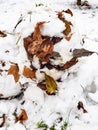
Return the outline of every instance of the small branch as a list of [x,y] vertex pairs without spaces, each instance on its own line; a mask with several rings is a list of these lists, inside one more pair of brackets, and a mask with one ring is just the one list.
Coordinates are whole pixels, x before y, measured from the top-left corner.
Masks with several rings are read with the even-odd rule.
[[23,20],[22,13],[18,21],[13,30],[13,33],[15,31],[17,27]]

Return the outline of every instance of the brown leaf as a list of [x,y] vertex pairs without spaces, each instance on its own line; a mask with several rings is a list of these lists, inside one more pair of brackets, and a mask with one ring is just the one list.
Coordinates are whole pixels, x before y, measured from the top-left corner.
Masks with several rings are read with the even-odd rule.
[[64,21],[66,28],[63,32],[64,35],[68,36],[71,31],[71,24],[72,26],[71,22],[70,22],[66,20]]
[[36,52],[40,49],[40,45],[41,45],[43,40],[41,35],[40,28],[45,22],[40,22],[36,24],[34,32],[32,38],[33,38],[32,42],[28,47],[28,52],[33,55],[36,53],[38,53]]
[[4,94],[0,93],[0,97],[4,96],[2,95]]
[[17,64],[13,64],[13,66],[12,64],[8,71],[8,75],[13,75],[16,82],[18,82],[20,74],[19,76],[19,69]]
[[36,85],[43,90],[44,90],[48,89],[46,88],[46,84],[43,82],[41,82]]
[[65,29],[66,28],[63,32],[64,35],[68,36],[71,31],[71,27],[72,23],[63,18],[63,13],[62,15],[63,12],[64,11],[58,13],[58,18],[62,21],[63,21],[65,25]]
[[14,122],[18,122],[18,121],[23,124],[24,121],[28,120],[28,117],[26,111],[24,109],[20,109],[22,110],[21,114],[17,117],[16,116],[16,121]]
[[66,40],[69,41],[71,40],[72,34],[69,36],[65,37]]
[[37,57],[41,60],[39,61],[45,61],[45,62],[49,61],[49,58],[53,51],[54,47],[53,42],[50,41],[50,38],[48,38],[44,40],[41,45],[37,53],[36,52]]
[[92,52],[82,48],[83,49],[74,49],[73,52],[73,56],[76,57],[88,56],[94,54],[92,53],[96,53],[97,52]]
[[72,17],[73,15],[73,14],[71,10],[69,9],[68,8],[65,12],[71,15]]
[[62,38],[60,37],[54,37],[56,36],[52,37],[52,41],[54,45],[62,40]]
[[6,117],[4,113],[1,118],[0,116],[1,119],[2,117],[2,123],[1,121],[0,127],[3,127],[6,119]]
[[32,78],[31,79],[36,77],[35,74],[35,70],[32,70],[26,66],[24,66],[23,75],[28,78]]
[[6,37],[8,35],[6,34],[2,31],[0,31],[0,37]]
[[82,102],[80,101],[79,100],[77,107],[80,111],[81,108],[83,111],[83,113],[87,113],[87,111],[84,107]]
[[42,42],[42,38],[41,34],[40,29],[43,25],[45,22],[38,22],[35,27],[35,29],[33,35],[33,40],[35,41]]
[[64,64],[63,67],[59,68],[60,70],[64,70],[68,69],[77,63],[78,61],[76,57],[73,57],[72,59]]

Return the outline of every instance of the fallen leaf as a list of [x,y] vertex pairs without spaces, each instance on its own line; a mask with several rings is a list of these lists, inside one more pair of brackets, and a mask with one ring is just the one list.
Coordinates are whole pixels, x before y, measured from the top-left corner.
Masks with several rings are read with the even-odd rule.
[[38,83],[37,86],[43,90],[44,90],[48,89],[46,88],[46,84],[42,82]]
[[71,22],[70,22],[66,20],[64,21],[66,28],[63,32],[64,35],[68,36],[71,31],[71,24],[72,26]]
[[32,78],[31,79],[36,77],[35,74],[35,70],[32,70],[26,66],[24,66],[23,73],[24,76],[28,78]]
[[35,41],[42,42],[42,38],[41,34],[40,29],[43,25],[45,22],[38,22],[35,27],[33,35],[33,40]]
[[0,97],[4,96],[2,95],[4,94],[0,93]]
[[64,35],[68,36],[69,35],[71,31],[71,27],[72,23],[68,21],[64,18],[63,17],[63,13],[62,15],[63,12],[64,11],[58,13],[58,18],[62,21],[64,22],[65,26],[65,30],[63,32]]
[[52,41],[54,45],[62,40],[62,38],[60,37],[53,36],[52,39]]
[[73,56],[76,57],[88,56],[94,54],[92,53],[97,53],[95,52],[89,51],[85,49],[81,48],[83,49],[74,49],[73,52]]
[[13,64],[13,66],[12,64],[8,71],[8,75],[13,75],[16,83],[17,82],[18,82],[20,76],[19,73],[19,69],[17,64]]
[[58,66],[54,66],[59,70],[64,70],[68,69],[77,63],[78,61],[76,57],[73,57],[70,61],[66,62],[62,67]]
[[73,15],[73,14],[71,10],[69,9],[68,8],[65,12],[71,15],[72,17]]
[[53,51],[54,47],[53,42],[49,39],[51,38],[48,38],[44,40],[40,46],[39,50],[37,51],[36,55],[40,60],[41,61],[45,61],[45,62],[49,61],[49,58]]
[[6,34],[2,31],[0,31],[0,37],[6,37],[8,35]]
[[6,117],[4,113],[0,118],[1,120],[2,118],[2,123],[1,121],[0,127],[3,127],[6,119]]
[[17,117],[16,116],[16,121],[14,122],[18,122],[18,121],[23,124],[24,121],[28,120],[28,117],[26,111],[24,109],[20,109],[22,110],[21,114]]
[[84,108],[83,103],[84,102],[79,101],[77,107],[80,111],[81,108],[83,111],[83,113],[87,113],[87,110]]
[[50,76],[45,73],[44,72],[45,76],[46,86],[46,90],[48,94],[52,94],[56,92],[57,88],[57,84],[55,80]]
[[65,37],[66,40],[69,41],[71,40],[72,34],[69,36]]

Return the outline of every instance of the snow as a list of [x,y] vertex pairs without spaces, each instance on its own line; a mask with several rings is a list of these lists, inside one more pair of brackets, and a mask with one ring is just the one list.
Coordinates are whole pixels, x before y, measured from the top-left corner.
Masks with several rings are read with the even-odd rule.
[[[11,0],[0,0],[0,30],[6,32],[8,37],[0,38],[0,125],[2,122],[2,115],[5,114],[6,118],[4,124],[0,129],[1,130],[21,130],[37,130],[37,123],[43,121],[49,126],[48,130],[55,124],[56,130],[60,130],[64,122],[68,122],[67,130],[84,130],[98,130],[98,113],[97,115],[98,107],[98,42],[98,33],[97,29],[98,23],[98,0],[88,0],[88,2],[91,6],[91,9],[87,9],[86,7],[79,7],[75,5],[76,0],[48,0],[19,0],[15,1]],[[52,37],[55,36],[63,38],[61,41],[54,45],[54,51],[59,53],[60,57],[56,59],[51,59],[51,63],[54,65],[61,65],[67,62],[73,57],[72,50],[84,48],[95,53],[91,54],[93,55],[78,58],[78,63],[68,69],[64,70],[56,70],[55,68],[49,69],[47,67],[41,68],[39,58],[34,55],[32,64],[28,59],[23,43],[23,38],[27,37],[33,32],[37,22],[41,22],[45,21],[45,23],[40,30],[42,35],[48,36]],[[56,80],[58,88],[56,95],[49,95],[43,90],[38,87],[37,83],[41,82],[45,79],[44,73],[41,73],[42,71]],[[66,28],[64,23],[57,17],[57,12],[69,9],[73,12],[73,17],[69,14],[63,13],[64,18],[72,22],[71,31],[72,37],[69,42],[64,38],[64,34],[62,33]],[[23,74],[23,70],[24,66],[30,67],[31,64],[36,68],[36,79],[26,78]],[[20,77],[18,82],[15,82],[13,75],[8,75],[7,71],[13,63],[18,64]],[[20,121],[15,122],[15,114],[18,115],[20,114],[22,109],[26,111],[28,119],[21,124]],[[83,113],[82,107],[80,110],[77,107],[79,101],[82,101],[84,107],[87,111],[87,113]],[[22,18],[22,22],[15,28],[18,20]],[[20,92],[24,93],[21,96]],[[18,42],[19,36],[20,40]],[[82,42],[84,38],[84,43]],[[59,82],[58,80],[62,80]]]

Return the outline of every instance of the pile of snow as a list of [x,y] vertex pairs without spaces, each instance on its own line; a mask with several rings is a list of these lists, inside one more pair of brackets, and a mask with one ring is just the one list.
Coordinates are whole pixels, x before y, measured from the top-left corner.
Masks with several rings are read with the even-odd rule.
[[[54,59],[50,59],[53,66],[63,65],[71,60],[73,57],[72,51],[75,49],[79,49],[83,48],[82,44],[82,40],[75,23],[74,16],[71,16],[71,13],[67,13],[63,12],[63,17],[73,25],[71,27],[70,38],[69,40],[65,37],[63,32],[67,27],[62,20],[59,19],[57,14],[60,11],[69,9],[65,5],[65,0],[61,1],[63,2],[55,0],[52,4],[52,0],[48,3],[44,1],[35,1],[29,0],[13,2],[12,0],[9,0],[9,4],[2,0],[0,6],[0,10],[2,6],[2,9],[0,15],[2,17],[0,25],[0,30],[4,31],[7,35],[7,37],[0,37],[0,91],[0,123],[2,127],[1,129],[3,130],[7,129],[8,130],[16,129],[27,130],[25,129],[32,130],[38,129],[38,123],[44,122],[47,126],[49,130],[54,125],[56,130],[61,130],[62,127],[64,127],[64,123],[67,123],[67,130],[72,129],[72,130],[83,129],[91,130],[93,124],[95,124],[94,128],[97,129],[97,123],[98,114],[96,114],[94,110],[98,108],[96,104],[98,104],[97,97],[98,89],[98,72],[97,74],[98,55],[95,53],[89,56],[81,57],[77,58],[78,62],[74,65],[64,70],[58,70],[55,68],[50,69],[46,66],[41,68],[40,62],[37,56],[34,56],[32,62],[29,61],[23,42],[24,38],[31,35],[34,30],[37,23],[45,21],[45,23],[40,30],[42,35],[45,36],[53,37],[53,36],[62,38],[58,43],[54,45],[54,51],[59,53],[60,58]],[[49,95],[43,90],[37,86],[38,83],[44,81],[45,77],[42,71],[53,78],[56,82],[58,87],[56,95]],[[30,65],[36,68],[36,78],[29,78],[23,75],[24,66],[31,67]],[[18,66],[19,76],[18,80],[16,80],[10,69],[13,64]],[[24,109],[28,118],[19,117]],[[78,109],[78,105],[79,101],[83,103],[83,108]],[[17,25],[19,18],[23,20]],[[7,10],[5,13],[5,6],[7,6]],[[92,107],[94,103],[95,107]],[[22,119],[23,123],[20,123]],[[82,111],[85,109],[86,112]],[[12,72],[15,74],[17,72]]]

